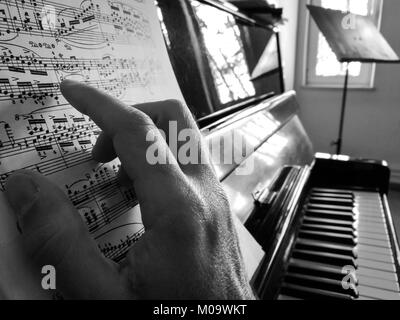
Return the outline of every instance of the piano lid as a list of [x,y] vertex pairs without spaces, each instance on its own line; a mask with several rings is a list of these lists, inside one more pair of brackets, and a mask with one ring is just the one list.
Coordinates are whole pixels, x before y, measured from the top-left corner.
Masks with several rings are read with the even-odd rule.
[[[258,62],[265,52],[271,52],[265,50],[268,44],[276,42],[273,26],[265,28],[245,22],[239,18],[236,11],[230,13],[220,1],[168,0],[158,1],[159,14],[171,61],[186,102],[197,119],[201,119],[217,112],[272,92],[281,93],[281,80],[278,55],[272,49],[272,55],[268,56],[268,72],[264,72],[267,68],[260,68],[256,71],[259,76],[252,79],[252,74]],[[213,4],[218,2],[219,6]]]

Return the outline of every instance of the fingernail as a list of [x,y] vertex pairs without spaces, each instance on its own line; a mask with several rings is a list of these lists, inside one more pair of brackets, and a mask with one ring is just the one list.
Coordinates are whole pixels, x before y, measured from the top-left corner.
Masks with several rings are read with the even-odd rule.
[[5,194],[11,206],[19,218],[21,217],[29,211],[37,200],[38,198],[40,189],[33,179],[33,178],[28,175],[22,174],[18,174],[13,176],[7,181],[5,190]]

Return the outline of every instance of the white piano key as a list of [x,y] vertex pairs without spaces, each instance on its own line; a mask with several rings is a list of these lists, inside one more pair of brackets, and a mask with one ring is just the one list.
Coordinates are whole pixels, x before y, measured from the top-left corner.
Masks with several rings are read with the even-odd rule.
[[362,212],[363,213],[365,217],[377,218],[382,219],[380,218],[384,218],[384,216],[381,210],[383,210],[379,207],[371,207],[357,206],[356,209],[358,212]]
[[358,243],[363,244],[376,246],[384,248],[390,249],[391,247],[390,243],[387,241],[375,240],[362,237],[358,237]]
[[394,265],[392,264],[365,259],[359,258],[357,260],[358,265],[361,266],[369,268],[378,270],[387,271],[395,273],[396,271],[396,269]]
[[400,292],[399,286],[398,284],[394,282],[381,279],[373,278],[360,275],[358,275],[359,286],[360,285],[362,285],[372,287],[379,289],[387,290],[395,292]]
[[365,233],[369,233],[367,232],[378,234],[382,234],[384,235],[389,239],[388,233],[387,233],[386,229],[385,229],[380,226],[372,226],[360,225],[356,225],[355,228],[359,233],[359,235],[363,235]]
[[365,267],[361,266],[359,266],[356,272],[356,276],[363,276],[380,279],[386,280],[388,281],[397,283],[398,282],[397,275],[392,272],[382,271]]
[[384,226],[385,224],[385,222],[383,218],[369,217],[362,216],[362,214],[360,214],[356,216],[357,221],[361,222],[370,223],[380,224]]
[[362,212],[362,217],[365,219],[376,219],[383,220],[384,218],[383,214],[382,214],[378,212],[377,211],[381,210],[377,208],[369,210],[371,209],[360,208],[360,207],[356,209],[360,212]]
[[392,252],[389,248],[375,247],[377,246],[368,245],[358,244],[356,248],[357,252],[360,251],[364,251],[372,253],[383,254],[383,255],[392,256]]
[[364,199],[358,200],[358,198],[355,202],[355,205],[359,207],[370,208],[375,208],[382,209],[382,204],[375,202],[380,200],[362,200]]
[[358,217],[360,221],[368,221],[373,222],[384,223],[384,217],[375,216],[366,214],[367,213],[363,212],[359,214]]
[[385,254],[369,252],[367,251],[357,250],[358,256],[359,258],[363,259],[367,259],[375,261],[388,263],[392,264],[396,263],[395,262],[391,254]]
[[386,229],[385,221],[383,220],[379,221],[375,221],[366,219],[363,219],[359,214],[356,218],[356,222],[359,224],[372,225],[379,225],[385,229]]
[[359,225],[358,224],[357,229],[360,234],[367,233],[372,233],[386,235],[388,238],[388,234],[385,228],[379,228],[373,227],[366,225]]
[[382,206],[371,205],[367,205],[357,204],[354,206],[361,211],[362,211],[369,215],[379,217],[383,217],[384,215],[383,216]]
[[355,203],[361,205],[359,206],[368,205],[381,206],[381,203],[379,202],[379,198],[374,199],[360,198],[356,196],[354,200]]
[[[375,232],[386,234],[387,234],[387,230],[380,224],[374,223],[375,224],[361,223],[356,223],[356,230],[361,230],[359,231],[366,230],[371,230]],[[368,234],[368,231],[367,232]]]
[[382,206],[381,204],[377,204],[371,201],[369,201],[364,203],[362,202],[356,203],[356,206],[361,208],[370,209],[379,210],[376,212],[380,214],[382,211]]
[[379,197],[375,198],[370,198],[360,197],[356,195],[354,201],[357,203],[362,204],[360,205],[367,204],[372,204],[377,206],[381,206],[381,205]]
[[384,230],[387,230],[384,223],[383,222],[379,222],[367,221],[360,220],[359,216],[357,219],[356,217],[356,221],[355,223],[360,226],[371,227],[378,227]]
[[379,289],[372,287],[360,285],[357,288],[359,292],[360,296],[364,296],[377,299],[384,300],[400,300],[400,295],[398,292],[394,292],[392,291]]
[[355,229],[358,233],[359,236],[363,236],[365,234],[377,234],[382,235],[386,237],[386,239],[389,239],[389,237],[386,231],[387,230],[385,230],[381,228],[377,228],[361,226],[356,226]]
[[364,217],[371,218],[375,218],[380,219],[384,218],[384,215],[379,211],[382,209],[378,208],[367,207],[362,207],[358,206],[360,207],[356,207],[358,211],[363,213]]
[[363,222],[375,223],[379,223],[385,226],[385,221],[383,217],[373,217],[364,215],[364,212],[356,217],[358,221]]
[[371,233],[367,232],[359,232],[359,236],[370,239],[377,240],[385,241],[390,243],[389,240],[389,239],[386,235],[382,234]]

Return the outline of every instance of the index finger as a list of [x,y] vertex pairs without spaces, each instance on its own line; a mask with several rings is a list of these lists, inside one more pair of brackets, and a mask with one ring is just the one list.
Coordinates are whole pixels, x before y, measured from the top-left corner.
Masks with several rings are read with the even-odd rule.
[[136,109],[127,106],[118,100],[95,88],[73,80],[64,80],[61,84],[61,92],[71,105],[84,114],[88,115],[96,124],[112,138],[116,134],[122,130],[127,130],[131,131],[144,126],[153,124],[152,123],[151,119],[142,112]]
[[[66,99],[78,110],[87,115],[111,138],[115,151],[123,165],[125,171],[133,182],[136,194],[143,213],[142,218],[147,229],[159,217],[153,208],[161,208],[166,206],[165,190],[177,189],[175,182],[185,178],[164,139],[150,118],[140,111],[126,106],[121,102],[98,90],[78,82],[68,80],[62,83],[61,90]],[[160,158],[165,160],[166,164],[151,164],[147,156],[147,151],[152,148],[157,149]],[[146,139],[150,132],[153,140]]]

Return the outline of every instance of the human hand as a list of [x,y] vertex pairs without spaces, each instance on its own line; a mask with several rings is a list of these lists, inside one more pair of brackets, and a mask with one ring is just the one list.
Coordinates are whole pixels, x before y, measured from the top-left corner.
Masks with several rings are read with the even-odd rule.
[[[45,177],[30,171],[18,172],[7,181],[5,194],[17,217],[22,234],[24,246],[38,268],[47,265],[53,265],[57,272],[57,289],[65,298],[80,299],[252,299],[253,295],[246,275],[228,202],[209,162],[198,164],[183,164],[173,155],[166,142],[156,127],[168,132],[168,121],[177,121],[178,130],[191,129],[201,142],[201,135],[188,109],[176,100],[144,104],[130,107],[95,89],[73,81],[64,81],[61,87],[64,96],[74,107],[91,118],[103,131],[93,151],[93,157],[100,162],[108,162],[118,157],[122,163],[121,178],[132,183],[137,195],[146,232],[130,250],[125,260],[118,264],[103,257],[89,233],[79,214],[62,191]],[[154,142],[160,152],[164,152],[168,164],[150,165],[146,158],[146,152]],[[146,141],[146,137],[151,130],[156,142]],[[207,152],[201,145],[201,152]]]

